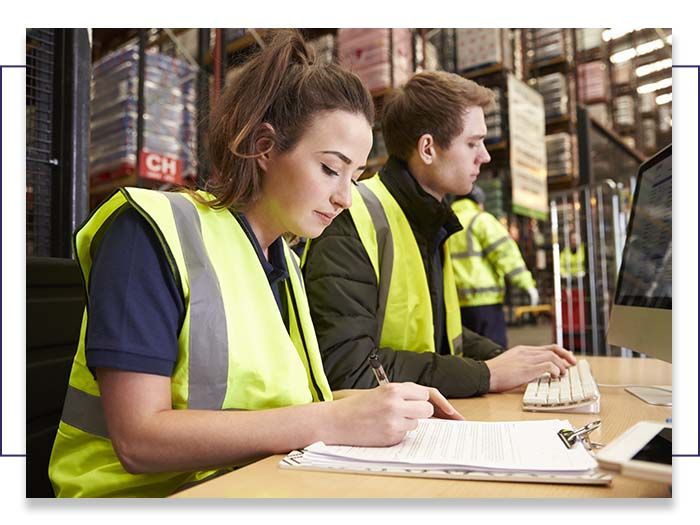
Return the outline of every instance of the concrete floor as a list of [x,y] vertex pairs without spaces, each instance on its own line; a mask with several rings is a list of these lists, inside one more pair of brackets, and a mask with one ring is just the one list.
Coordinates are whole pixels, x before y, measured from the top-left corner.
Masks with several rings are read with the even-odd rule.
[[507,331],[508,343],[509,347],[520,345],[545,345],[554,342],[551,323],[549,319],[541,317],[537,324],[525,324],[521,326],[509,326]]

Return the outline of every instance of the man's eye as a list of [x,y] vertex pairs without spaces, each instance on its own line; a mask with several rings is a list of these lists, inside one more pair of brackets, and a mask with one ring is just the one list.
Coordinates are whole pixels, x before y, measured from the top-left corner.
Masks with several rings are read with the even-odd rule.
[[325,174],[326,173],[328,175],[339,176],[339,173],[338,173],[327,166],[325,164],[321,163],[322,168]]

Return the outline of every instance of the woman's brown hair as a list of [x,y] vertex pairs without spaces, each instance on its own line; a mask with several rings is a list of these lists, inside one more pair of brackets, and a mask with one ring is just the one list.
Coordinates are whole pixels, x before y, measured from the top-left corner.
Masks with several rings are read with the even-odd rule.
[[456,74],[442,71],[416,73],[403,87],[392,92],[385,101],[382,113],[382,130],[387,150],[392,155],[406,162],[417,146],[418,139],[424,134],[431,134],[438,146],[444,149],[449,148],[453,139],[462,133],[464,114],[469,106],[479,106],[485,109],[494,102],[494,92]]
[[[341,110],[365,116],[371,126],[374,118],[374,108],[371,95],[356,75],[333,64],[325,65],[316,63],[314,51],[305,44],[301,34],[295,30],[278,30],[265,48],[241,67],[227,85],[211,114],[209,134],[209,154],[211,162],[216,171],[205,186],[216,198],[208,204],[214,207],[239,209],[257,199],[262,179],[255,159],[272,149],[283,152],[294,147],[316,114],[323,111]],[[264,151],[256,151],[256,144],[261,137],[269,139],[269,147]],[[265,134],[263,123],[269,124],[275,132]]]

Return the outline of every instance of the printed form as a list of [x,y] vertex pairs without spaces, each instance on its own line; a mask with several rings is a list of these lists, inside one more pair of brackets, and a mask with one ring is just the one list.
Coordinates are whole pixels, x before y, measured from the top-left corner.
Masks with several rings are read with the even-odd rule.
[[557,435],[559,429],[572,427],[568,421],[558,420],[492,422],[458,421],[435,419],[420,420],[416,430],[409,432],[401,443],[390,447],[327,446],[321,442],[315,443],[305,449],[305,460],[312,463],[359,462],[375,465],[395,465],[443,468],[447,467],[483,470],[546,472],[570,472],[583,471],[595,468],[597,464],[580,443],[568,450]]

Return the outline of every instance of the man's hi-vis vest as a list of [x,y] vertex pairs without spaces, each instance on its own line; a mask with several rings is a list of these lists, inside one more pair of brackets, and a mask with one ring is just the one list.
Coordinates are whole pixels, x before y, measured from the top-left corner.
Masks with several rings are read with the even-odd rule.
[[[381,181],[379,175],[375,176],[353,188],[353,202],[350,212],[361,241],[367,252],[372,263],[378,283],[378,325],[380,332],[375,339],[379,346],[418,352],[435,352],[434,325],[430,293],[425,269],[419,248],[409,223],[399,205]],[[443,282],[447,337],[451,354],[462,355],[462,328],[450,256],[445,246],[444,251]]]
[[576,252],[571,251],[570,247],[567,247],[562,250],[560,254],[560,274],[562,278],[574,278],[584,276],[586,272],[585,267],[585,244],[580,244],[577,248]]
[[[160,241],[172,271],[184,294],[185,318],[178,339],[178,357],[171,380],[172,408],[206,410],[259,410],[333,399],[324,371],[296,258],[285,243],[285,257],[290,276],[286,284],[290,330],[288,334],[268,281],[251,242],[235,217],[227,210],[215,210],[199,203],[185,193],[165,193],[142,189],[121,189],[98,209],[75,235],[76,252],[85,283],[89,282],[93,256],[105,229],[123,206],[133,206],[151,225]],[[168,495],[179,489],[222,472],[218,470],[131,475],[125,471],[114,451],[102,409],[99,387],[86,365],[85,352],[85,334],[90,308],[88,303],[83,318],[79,343],[73,364],[63,412],[49,466],[49,474],[57,496],[70,497],[132,496],[151,497]]]
[[447,242],[453,262],[455,278],[460,307],[468,307],[503,304],[505,296],[505,284],[506,280],[513,285],[526,290],[537,285],[527,268],[517,245],[512,239],[503,225],[493,216],[481,210],[477,204],[469,199],[460,199],[453,203],[452,208],[465,230],[450,237]]

